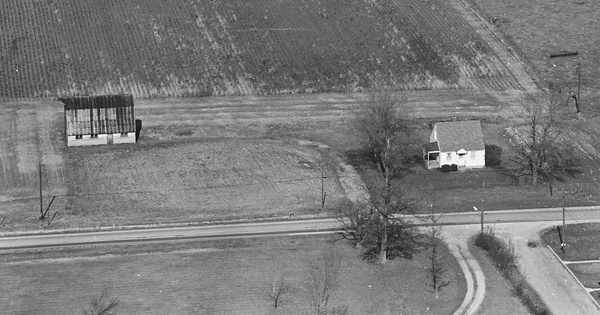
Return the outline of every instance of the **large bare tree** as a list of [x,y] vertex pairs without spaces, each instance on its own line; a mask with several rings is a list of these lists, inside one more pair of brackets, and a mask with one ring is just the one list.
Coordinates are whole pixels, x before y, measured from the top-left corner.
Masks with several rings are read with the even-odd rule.
[[565,139],[564,134],[568,127],[564,122],[564,114],[559,106],[561,102],[557,96],[552,93],[547,96],[530,96],[523,105],[524,110],[525,130],[515,129],[514,136],[516,140],[516,154],[512,161],[514,165],[513,170],[517,178],[528,177],[533,185],[542,182],[548,183],[552,195],[552,185],[555,180],[562,179],[562,174],[575,172],[572,162],[572,146]]
[[397,249],[402,242],[411,236],[412,229],[407,222],[400,218],[398,214],[410,212],[411,208],[411,203],[405,200],[398,184],[400,179],[408,173],[409,169],[405,159],[413,155],[416,142],[412,132],[414,127],[410,109],[406,105],[405,97],[384,87],[377,87],[370,94],[369,101],[357,112],[354,124],[358,136],[366,153],[376,166],[382,178],[383,186],[371,189],[371,199],[362,206],[351,206],[343,209],[343,214],[348,220],[347,230],[354,239],[363,245],[368,245],[371,253],[376,252],[379,263],[384,264],[387,260],[389,250],[393,247]]

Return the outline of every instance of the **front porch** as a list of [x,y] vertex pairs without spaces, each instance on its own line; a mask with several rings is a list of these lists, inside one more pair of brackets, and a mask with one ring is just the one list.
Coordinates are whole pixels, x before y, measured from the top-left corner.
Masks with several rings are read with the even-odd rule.
[[440,154],[439,147],[437,142],[430,142],[432,143],[425,144],[423,147],[423,155],[424,159],[427,169],[431,169],[440,168],[440,163],[439,156]]
[[436,160],[425,160],[427,169],[435,169],[440,168],[440,165],[438,161]]

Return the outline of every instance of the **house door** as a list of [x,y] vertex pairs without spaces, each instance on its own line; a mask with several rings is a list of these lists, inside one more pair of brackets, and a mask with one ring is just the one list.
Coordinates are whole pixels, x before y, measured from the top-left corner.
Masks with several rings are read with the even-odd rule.
[[465,167],[466,165],[466,153],[459,153],[458,156],[458,160],[457,165],[460,167]]

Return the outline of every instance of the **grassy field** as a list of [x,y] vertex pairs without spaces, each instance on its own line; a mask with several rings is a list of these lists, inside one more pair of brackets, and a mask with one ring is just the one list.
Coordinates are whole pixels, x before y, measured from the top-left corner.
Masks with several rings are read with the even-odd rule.
[[[249,218],[286,217],[292,215],[327,215],[342,197],[358,198],[361,179],[371,188],[376,187],[378,175],[366,162],[354,160],[353,154],[359,147],[351,125],[353,112],[367,99],[365,94],[321,94],[140,100],[136,101],[136,117],[144,120],[140,142],[135,145],[66,149],[62,133],[61,103],[41,101],[4,103],[1,116],[2,162],[4,173],[0,195],[0,220],[4,219],[3,230],[108,226],[143,223],[164,223]],[[554,207],[560,205],[562,196],[558,193],[551,197],[546,186],[514,186],[512,179],[492,168],[449,174],[419,168],[405,181],[408,195],[419,197],[426,195],[426,201],[442,211],[470,211],[474,205],[488,210],[517,208]],[[507,92],[495,93],[461,90],[409,92],[406,99],[421,121],[419,132],[425,143],[429,135],[429,123],[452,118],[482,118],[486,142],[503,146],[506,160],[510,155],[510,144],[505,136],[505,128],[515,125],[512,121],[518,96]],[[590,158],[578,177],[556,187],[577,185],[589,196],[567,201],[569,205],[595,205],[598,201],[598,169]],[[42,152],[44,209],[55,195],[50,214],[58,211],[55,221],[48,227],[37,219],[39,215],[37,161],[31,152]],[[325,176],[324,187],[328,195],[324,211],[320,208],[321,170]],[[593,138],[588,137],[587,156],[593,156]],[[354,165],[360,177],[347,168],[346,164]],[[38,118],[39,124],[29,123]]]
[[[600,57],[600,40],[597,35],[600,30],[597,20],[600,13],[600,7],[593,1],[534,0],[525,2],[517,0],[505,0],[501,1],[485,0],[470,0],[475,3],[496,26],[507,36],[507,40],[532,64],[535,70],[545,81],[553,84],[564,91],[570,90],[575,93],[578,79],[577,63],[581,63],[581,82],[582,88],[581,103],[582,109],[588,116],[592,110],[596,115],[600,108],[598,88],[600,84],[600,70],[596,64]],[[562,52],[563,51],[577,51],[579,55],[570,57],[550,58],[550,54]]]
[[519,299],[513,292],[513,287],[509,281],[501,274],[484,250],[474,244],[474,237],[469,240],[469,250],[481,267],[485,277],[486,285],[485,297],[478,313],[482,315],[526,314],[530,314]]
[[[173,243],[134,243],[48,251],[14,252],[0,255],[0,300],[4,314],[81,314],[81,310],[91,298],[97,296],[105,288],[121,301],[115,313],[122,314],[304,314],[306,304],[303,294],[304,271],[307,263],[316,257],[321,250],[338,250],[343,258],[340,289],[331,299],[331,306],[346,306],[349,314],[381,314],[392,313],[415,314],[450,314],[458,308],[466,291],[466,286],[459,267],[454,259],[448,259],[445,265],[449,270],[447,276],[450,284],[442,289],[439,300],[426,286],[425,253],[417,254],[412,260],[398,259],[383,267],[363,261],[358,250],[336,236],[296,236],[290,237],[193,241]],[[280,307],[274,310],[268,297],[274,277],[283,275],[292,288],[283,296]]]
[[116,222],[133,222],[143,223],[180,221],[182,217],[192,221],[231,219],[311,214],[316,215],[323,212],[321,208],[321,171],[327,177],[323,181],[324,190],[328,193],[325,211],[330,210],[345,194],[338,180],[339,166],[331,159],[317,150],[290,143],[274,140],[230,140],[225,141],[188,142],[147,146],[142,143],[133,146],[90,148],[69,151],[68,182],[77,184],[69,186],[67,213],[76,217],[84,217],[104,225]]
[[371,78],[381,77],[397,87],[410,89],[437,88],[488,88],[500,90],[521,87],[489,47],[464,20],[451,4],[441,0],[364,1],[262,0],[249,3],[239,0],[213,2],[176,0],[166,6],[160,0],[97,3],[93,1],[30,1],[8,0],[0,4],[0,76],[6,79],[0,83],[0,97],[52,97],[77,94],[102,94],[129,93],[138,98],[180,96],[235,95],[308,92],[356,91],[369,87]]

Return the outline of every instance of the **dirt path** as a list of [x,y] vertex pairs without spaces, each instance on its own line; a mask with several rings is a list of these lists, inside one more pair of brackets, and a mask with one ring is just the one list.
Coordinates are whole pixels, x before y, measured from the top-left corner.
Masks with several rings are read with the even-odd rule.
[[454,315],[465,314],[477,314],[482,304],[485,297],[485,276],[478,262],[474,259],[469,250],[468,245],[469,237],[477,232],[476,226],[445,226],[443,230],[443,236],[453,255],[457,260],[465,277],[467,285],[467,293],[460,307],[455,311]]
[[536,83],[526,71],[524,63],[520,59],[504,41],[491,24],[476,10],[464,0],[450,0],[451,5],[462,14],[465,19],[488,44],[501,61],[502,61],[524,89],[528,92],[536,92],[539,88]]

